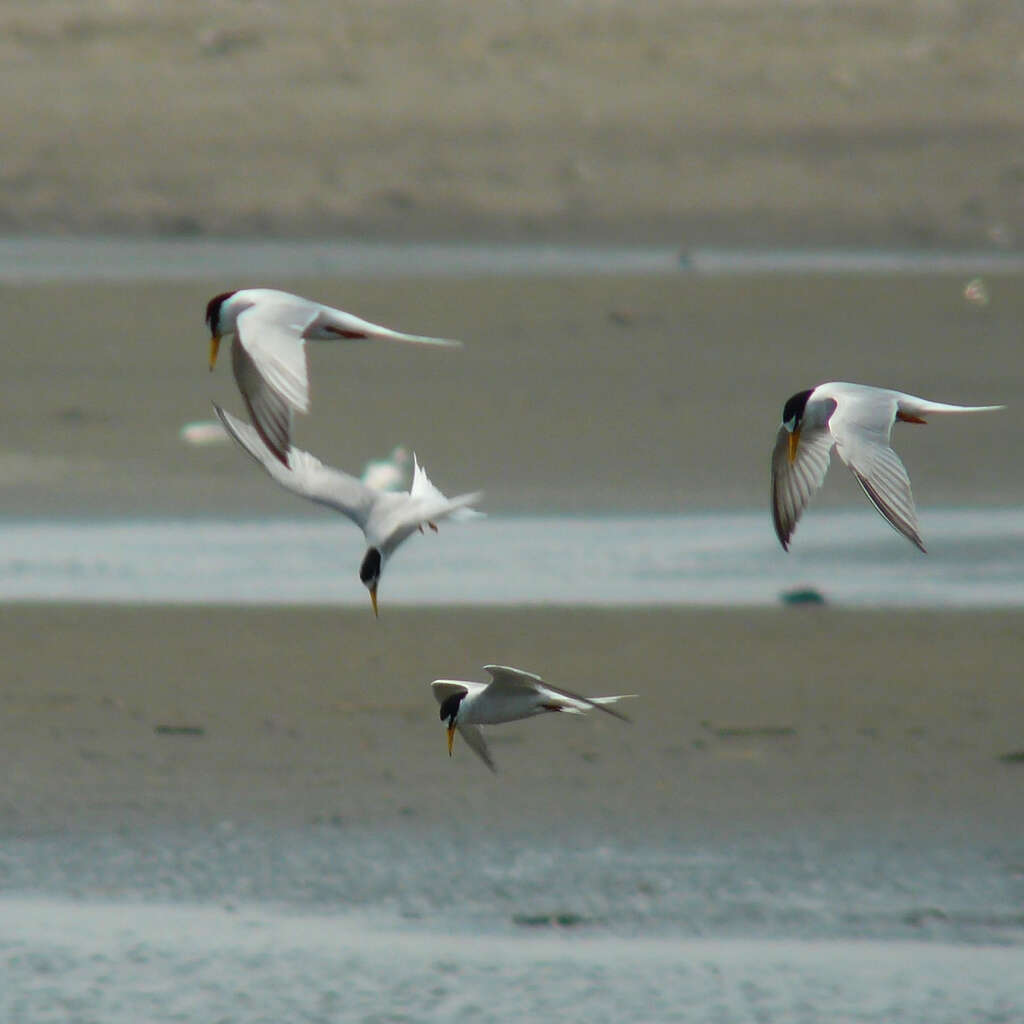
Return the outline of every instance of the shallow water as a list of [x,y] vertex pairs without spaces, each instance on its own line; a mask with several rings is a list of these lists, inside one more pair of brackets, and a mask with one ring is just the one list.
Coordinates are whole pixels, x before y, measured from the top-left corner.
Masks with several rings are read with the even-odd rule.
[[726,843],[677,837],[633,844],[590,835],[478,837],[468,831],[364,830],[318,825],[285,833],[235,829],[226,824],[215,830],[8,839],[0,844],[5,895],[0,904],[0,1019],[13,1022],[61,1021],[524,1020],[631,1020],[940,1022],[1019,1020],[1024,1013],[1024,916],[1020,912],[1022,850],[897,836],[739,836]]
[[[382,603],[421,605],[455,604],[702,605],[772,606],[791,590],[810,589],[840,606],[965,607],[1019,607],[1024,605],[1024,509],[929,510],[922,524],[931,553],[924,557],[868,509],[847,512],[819,510],[801,525],[788,555],[779,548],[764,511],[672,517],[548,518],[490,518],[443,526],[440,533],[411,538],[394,556],[381,583]],[[0,522],[0,600],[27,600],[263,604],[282,603],[362,605],[367,597],[356,576],[364,545],[359,531],[336,519],[297,520],[10,520]]]
[[35,238],[0,238],[0,283],[23,284],[51,281],[191,281],[249,276],[290,277],[469,277],[510,275],[653,274],[692,272],[710,275],[764,273],[968,273],[1017,272],[1024,268],[1024,254],[1018,252],[919,250],[677,248],[669,246],[634,246],[438,243],[379,243],[351,240],[318,242],[298,240],[268,241],[213,239]]
[[455,937],[445,932],[394,931],[339,917],[296,915],[260,908],[156,907],[22,902],[3,906],[0,951],[8,976],[0,1008],[9,1024],[47,1020],[124,1022],[151,1021],[539,1021],[745,1021],[816,1022],[824,1020],[929,1024],[1020,1020],[1024,1003],[1017,979],[1024,973],[1024,953],[1019,949],[904,943],[581,939],[567,936]]

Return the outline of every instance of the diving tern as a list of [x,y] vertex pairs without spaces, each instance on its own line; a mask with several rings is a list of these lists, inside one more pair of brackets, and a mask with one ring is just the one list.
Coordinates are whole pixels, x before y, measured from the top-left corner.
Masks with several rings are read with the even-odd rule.
[[340,512],[363,530],[367,546],[359,571],[360,579],[369,591],[374,614],[378,615],[377,588],[387,560],[406,539],[426,525],[437,531],[436,522],[446,518],[471,518],[482,515],[469,507],[481,498],[480,492],[463,494],[449,499],[432,484],[414,454],[412,486],[409,492],[389,492],[367,487],[359,479],[324,464],[307,452],[289,447],[285,465],[268,447],[254,428],[214,404],[214,409],[230,435],[281,486],[297,495]]

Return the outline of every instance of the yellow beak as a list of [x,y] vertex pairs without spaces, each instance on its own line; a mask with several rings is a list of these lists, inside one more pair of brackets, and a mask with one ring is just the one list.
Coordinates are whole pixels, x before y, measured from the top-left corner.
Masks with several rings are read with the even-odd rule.
[[220,342],[220,335],[212,335],[210,341],[209,364],[209,370],[213,370],[217,359]]
[[377,594],[377,588],[375,586],[369,589],[370,596],[375,618],[379,617],[378,611]]
[[447,729],[447,741],[449,756],[452,757],[452,750],[456,726],[452,722]]
[[800,434],[800,428],[795,426],[789,437],[789,460],[791,464],[794,462],[797,454]]

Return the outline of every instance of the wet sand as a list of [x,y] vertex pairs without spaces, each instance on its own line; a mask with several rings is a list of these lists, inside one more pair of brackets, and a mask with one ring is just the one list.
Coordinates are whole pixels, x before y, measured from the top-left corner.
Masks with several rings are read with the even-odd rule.
[[[705,277],[683,273],[667,276],[518,277],[368,281],[306,280],[275,282],[397,328],[463,339],[461,351],[418,350],[405,345],[311,345],[312,413],[296,418],[297,443],[331,464],[353,472],[401,442],[415,448],[437,485],[449,492],[483,489],[483,509],[493,513],[681,512],[766,505],[769,455],[783,402],[792,392],[825,380],[851,380],[896,387],[942,401],[1008,404],[1006,412],[896,428],[896,445],[908,467],[919,506],[1018,504],[1024,499],[1020,454],[1024,449],[1024,382],[1019,372],[1024,289],[1019,275],[986,276],[991,301],[984,309],[967,304],[957,275]],[[5,331],[22,342],[1,380],[0,497],[7,515],[327,515],[280,491],[230,445],[195,449],[178,440],[182,424],[211,417],[210,399],[242,412],[227,359],[209,375],[203,313],[208,296],[227,287],[264,282],[212,280],[204,284],[36,285],[3,289]],[[816,505],[864,503],[849,473],[835,466]]]
[[[9,605],[0,609],[5,666],[2,724],[6,766],[2,826],[7,835],[53,828],[234,819],[288,823],[328,820],[445,822],[454,797],[484,828],[590,824],[617,830],[787,827],[789,822],[910,823],[951,830],[1006,829],[1021,814],[1019,766],[996,758],[1024,747],[1017,615],[768,611],[386,610],[378,623],[367,609],[187,609]],[[991,301],[983,310],[965,303],[957,276],[700,278],[670,277],[515,278],[370,282],[302,280],[290,286],[394,326],[464,339],[458,353],[358,346],[312,348],[313,414],[297,421],[298,442],[339,467],[356,468],[402,441],[414,445],[442,489],[484,489],[486,511],[536,514],[668,511],[764,506],[768,456],[782,401],[796,389],[831,377],[889,384],[947,401],[1009,403],[1007,412],[899,429],[898,440],[920,506],[1014,504],[1024,499],[1019,325],[1024,319],[1024,290],[1015,276],[988,278]],[[209,416],[210,397],[241,408],[227,365],[208,375],[202,311],[209,294],[238,282],[172,285],[33,286],[4,289],[8,336],[28,340],[0,382],[5,421],[0,468],[5,514],[37,516],[126,515],[323,516],[273,486],[230,445],[200,449],[181,444],[181,423]],[[461,745],[451,763],[427,684],[434,676],[473,676],[491,660],[533,669],[572,689],[639,692],[631,728],[604,717],[536,722],[497,732],[493,750],[504,772],[495,780]],[[864,503],[849,475],[836,466],[819,504]],[[202,735],[155,732],[158,726],[202,728]]]
[[737,0],[664,4],[634,2],[424,5],[414,0],[369,5],[316,0],[298,5],[182,2],[164,5],[63,0],[45,5],[9,4],[0,11],[0,39],[8,101],[0,150],[0,230],[10,232],[281,235],[422,238],[526,238],[882,244],[1014,245],[1024,234],[1020,20],[1014,3]]
[[[364,610],[141,608],[24,605],[0,609],[0,641],[5,652],[0,741],[6,754],[0,828],[9,837],[47,832],[236,823],[286,828],[320,822],[373,827],[456,827],[483,834],[596,835],[695,840],[712,836],[892,832],[952,842],[1016,841],[1020,818],[1024,709],[1019,682],[1020,618],[1016,613],[881,613],[802,608],[756,611],[511,609],[386,609],[378,622]],[[489,731],[500,773],[493,777],[459,739],[451,760],[428,683],[434,677],[481,678],[480,665],[493,661],[532,669],[561,685],[595,694],[636,692],[630,726],[596,713],[583,720],[558,715]]]

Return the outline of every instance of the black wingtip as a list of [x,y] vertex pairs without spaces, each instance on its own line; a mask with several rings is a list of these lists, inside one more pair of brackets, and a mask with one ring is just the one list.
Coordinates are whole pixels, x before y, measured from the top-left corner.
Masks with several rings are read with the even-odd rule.
[[785,552],[789,552],[789,547],[792,535],[792,531],[786,532],[779,521],[777,515],[773,513],[773,521],[774,531],[781,546]]
[[290,469],[290,466],[287,452],[274,442],[265,430],[263,430],[258,420],[253,419],[252,424],[257,433],[268,449],[274,456],[286,469]]
[[267,448],[286,469],[290,469],[287,448],[291,446],[282,447],[269,433],[257,414],[249,397],[243,391],[242,396],[248,410],[251,424]]
[[628,724],[632,724],[632,719],[630,718],[624,713],[605,704],[596,703],[595,706],[616,718]]

